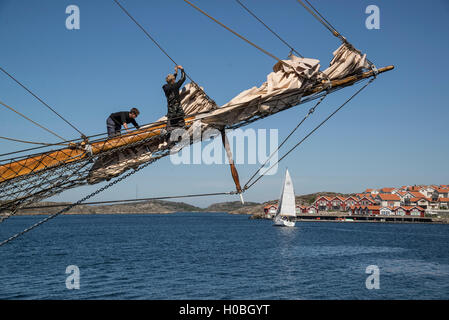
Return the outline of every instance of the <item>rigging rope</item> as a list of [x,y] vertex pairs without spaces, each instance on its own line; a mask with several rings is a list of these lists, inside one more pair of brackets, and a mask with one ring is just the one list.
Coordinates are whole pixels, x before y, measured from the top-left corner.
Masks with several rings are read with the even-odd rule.
[[266,50],[257,45],[238,33],[225,25],[195,5],[189,1],[187,0],[182,0],[185,2],[213,21],[221,26],[241,39],[262,52],[271,57],[279,62],[284,63],[282,60],[277,57]]
[[34,144],[46,146],[59,145],[69,145],[67,144],[60,143],[56,144],[53,144],[38,142],[29,141],[17,139],[0,136],[0,139],[12,141],[17,142],[25,143],[30,144]]
[[30,90],[20,82],[14,77],[1,67],[0,66],[0,70],[13,80],[29,93],[40,102],[54,113],[60,118],[68,124],[79,133],[83,137],[85,137],[85,135],[72,124],[63,117],[45,102]]
[[17,111],[13,108],[0,101],[0,104],[14,112],[22,117],[36,125],[50,133],[54,135],[60,139],[64,141],[66,141],[67,140],[63,138],[49,129],[32,120],[21,113]]
[[146,30],[128,11],[124,8],[118,0],[113,0],[129,18],[142,30],[145,34],[161,51],[176,65],[178,65],[174,60],[162,47]]
[[69,205],[56,213],[51,215],[44,219],[39,221],[31,226],[27,228],[22,231],[15,234],[4,241],[0,242],[0,246],[2,246],[9,242],[30,231],[36,228],[46,222],[69,210],[85,201],[94,196],[123,180],[135,173],[139,171],[147,166],[153,162],[148,162],[143,165],[123,176],[109,183],[103,187],[95,191],[74,203]]
[[[74,207],[79,205],[90,198],[98,194],[130,176],[148,166],[154,162],[150,161],[143,164],[134,170],[120,177],[88,195],[78,201],[67,206],[63,209],[41,220],[29,227],[20,232],[17,233],[5,240],[0,243],[0,247],[10,242],[24,234],[36,228],[46,222],[54,218],[63,213],[68,211]],[[154,199],[184,198],[189,197],[209,196],[216,195],[228,195],[235,194],[235,191],[231,191],[229,192],[210,193],[202,194],[194,194],[179,196],[172,196],[153,198],[147,198],[147,200]],[[129,200],[121,200],[121,202],[130,201],[135,200],[131,199]],[[3,221],[11,215],[8,215],[1,220]],[[93,202],[89,204],[102,203],[100,202]],[[106,201],[112,204],[115,201]]]
[[255,181],[248,185],[249,180],[245,185],[244,190],[246,190],[253,186],[256,183],[268,172],[276,165],[280,162],[289,154],[296,148],[300,145],[308,138],[326,122],[331,118],[356,96],[364,89],[375,80],[375,76],[368,81],[368,82],[349,98],[339,107],[318,125],[312,130],[301,140],[296,144],[285,154],[278,160],[267,170],[256,179]]
[[[65,144],[70,145],[70,142],[74,142],[84,140],[83,138],[76,138],[78,139],[65,140],[61,143],[52,143],[47,144],[41,143],[44,145],[42,146],[25,149],[15,151],[6,153],[0,154],[0,157],[12,154],[20,153],[33,150],[40,149],[50,146],[65,145]],[[155,126],[165,124],[167,124],[167,120],[161,120],[141,125],[141,129],[146,126]],[[101,139],[90,141],[91,138],[102,136],[106,136],[107,132],[96,134],[85,137],[92,143],[104,140]],[[187,115],[189,117],[193,117],[207,112],[204,111],[200,112]],[[0,162],[2,162],[10,160],[14,160],[22,157],[18,156],[19,157],[14,157],[10,159],[1,159]],[[131,130],[132,134],[134,135],[140,134],[139,129],[135,129],[134,131]],[[185,117],[182,116],[178,116],[171,118],[175,120]],[[120,132],[122,132],[127,129],[121,129]],[[34,156],[32,155],[27,155],[26,157]]]
[[343,42],[347,43],[347,41],[328,21],[311,5],[309,1],[305,0],[309,6],[308,6],[301,0],[296,0],[311,14],[330,31],[333,35],[337,37]]
[[[132,199],[116,200],[111,200],[91,202],[84,202],[83,205],[92,205],[102,204],[121,203],[133,202],[148,201],[156,200],[177,199],[183,198],[202,197],[208,196],[229,195],[237,194],[234,190],[229,192],[204,193],[200,194],[192,194],[172,196],[153,197],[145,198]],[[47,208],[67,206],[67,204],[53,204],[51,205],[36,206],[28,207],[24,207],[20,210],[27,210],[34,209]]]
[[[43,146],[36,147],[0,154],[0,157],[13,154],[20,153],[33,150],[40,149],[50,146],[65,145],[65,144],[70,145],[70,142],[74,142],[79,141],[84,139],[76,138],[78,139],[65,140],[61,143],[56,143],[46,144],[42,142]],[[160,125],[167,124],[167,120],[161,120],[141,125],[141,129],[147,126],[155,126]],[[90,141],[91,138],[102,136],[106,136],[107,132],[96,134],[85,137],[92,143],[104,140],[101,139]],[[209,111],[204,111],[196,113],[186,115],[189,117],[194,117],[208,112]],[[10,160],[14,160],[22,157],[18,156],[19,157],[14,157],[10,159],[1,159],[0,162],[8,161]],[[135,129],[134,131],[131,130],[132,134],[140,134],[139,129]],[[185,117],[182,116],[178,116],[171,118],[175,120]],[[126,129],[121,129],[120,132],[122,132]],[[34,156],[32,155],[27,155],[26,157]]]
[[304,0],[324,21],[328,24],[330,28],[332,28],[336,33],[340,34],[332,24],[322,15],[321,14],[308,0]]
[[[124,8],[118,0],[113,0],[126,15],[141,29],[144,33],[161,51],[176,65],[178,65],[175,61],[162,47],[149,33],[131,14]],[[191,82],[194,86],[195,86],[203,93],[207,100],[215,106],[216,106],[216,104],[214,100],[210,98],[202,88],[184,71],[186,76]]]
[[[335,36],[339,38],[343,43],[349,46],[354,50],[360,53],[360,51],[356,49],[348,42],[346,38],[342,36],[340,32],[337,31],[335,27],[333,27],[330,23],[308,0],[304,0],[309,6],[309,7],[301,0],[296,0],[310,13],[321,23]],[[375,74],[375,76],[377,75],[378,71],[374,63],[367,58],[366,59],[366,60]]]
[[[74,207],[79,205],[90,198],[96,195],[137,172],[151,164],[153,162],[147,162],[136,169],[121,177],[111,182],[74,203],[38,222],[20,232],[17,233],[0,243],[0,247],[10,242],[24,234],[32,230],[63,213],[68,211]],[[268,172],[276,165],[279,163],[289,154],[309,137],[348,103],[377,78],[373,77],[362,87],[333,112],[294,146],[266,171],[258,177],[255,181],[248,185],[249,180],[246,185],[245,183],[244,191],[252,187],[256,183]],[[235,194],[235,190],[230,192],[228,192],[209,194],[200,194],[194,195],[176,196],[176,198],[186,197],[214,195]],[[307,116],[311,114],[316,106],[324,99],[322,98],[309,112]],[[175,196],[171,197],[164,197],[154,198],[153,199],[174,198]],[[93,202],[90,204],[100,203],[102,202]],[[132,201],[131,199],[121,201]],[[151,200],[152,198],[146,198]],[[115,201],[110,201],[111,203]]]
[[[88,195],[78,201],[67,206],[63,209],[53,214],[18,233],[0,243],[1,246],[36,228],[44,223],[69,210],[123,180],[151,164],[153,161],[149,161],[141,165],[132,171],[120,177]],[[249,184],[255,176],[266,164],[273,154],[270,157],[248,181],[245,185],[244,191],[250,188],[256,183],[268,172],[308,138],[318,129],[372,82],[375,78],[375,76],[332,113],[286,153],[274,164],[254,181]],[[235,190],[230,192],[210,193],[192,195],[159,197],[138,199],[119,200],[94,202],[84,203],[88,204],[113,203],[163,199],[178,198],[232,194],[236,194]],[[284,62],[267,51],[261,48],[215,19],[189,1],[185,0],[184,1],[232,33],[251,45],[280,62]],[[346,39],[340,35],[332,25],[329,24],[309,2],[305,0],[316,13],[314,13],[311,9],[306,7],[302,1],[298,0],[301,4],[328,28],[335,35],[341,38],[347,44]],[[117,0],[113,0],[159,48],[173,63],[177,64],[136,20],[129,14]],[[80,133],[83,137],[84,135],[38,97],[29,90],[0,67],[0,69],[14,80],[42,103],[49,108]],[[298,124],[281,144],[278,149],[287,141],[296,130],[315,109],[326,96],[328,91],[309,112],[302,121]],[[10,107],[0,102],[1,104],[17,113],[33,123],[63,139],[54,133],[22,115]],[[241,5],[273,33],[276,35],[270,28],[245,7],[241,2],[237,0]],[[193,84],[198,85],[186,74]],[[209,99],[210,99],[200,87],[198,87],[205,95]],[[292,47],[287,44],[292,50]]]
[[304,57],[288,43],[278,34],[274,31],[266,24],[256,15],[247,7],[239,0],[234,0],[251,15],[263,25],[268,30],[274,35],[282,42],[288,47],[289,47],[291,51],[296,53],[296,54],[302,58]]
[[270,156],[267,159],[261,166],[249,179],[246,183],[243,189],[245,190],[248,188],[247,186],[251,181],[269,161],[273,156],[273,155],[277,153],[280,149],[292,135],[303,123],[315,110],[327,96],[328,92],[326,90],[326,94],[322,96],[320,100],[311,108],[310,108],[308,113],[307,114],[297,125],[290,133],[282,142],[277,148],[276,150],[272,152]]

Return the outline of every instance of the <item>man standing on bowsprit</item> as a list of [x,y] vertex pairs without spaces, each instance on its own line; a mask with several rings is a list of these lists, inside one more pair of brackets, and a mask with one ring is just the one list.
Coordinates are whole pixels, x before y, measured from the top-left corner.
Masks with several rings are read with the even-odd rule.
[[[169,74],[166,78],[167,83],[162,87],[166,96],[167,100],[167,106],[168,110],[167,117],[167,129],[174,127],[183,127],[185,124],[184,118],[185,114],[181,106],[179,92],[180,88],[184,82],[186,77],[185,73],[182,66],[175,66],[175,74]],[[177,72],[179,68],[181,71],[181,77],[176,83]]]

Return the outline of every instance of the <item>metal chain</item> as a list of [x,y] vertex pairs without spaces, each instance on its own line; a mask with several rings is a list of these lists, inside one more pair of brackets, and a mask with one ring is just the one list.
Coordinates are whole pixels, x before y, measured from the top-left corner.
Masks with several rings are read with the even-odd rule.
[[36,228],[46,222],[69,210],[96,195],[125,179],[137,172],[146,167],[155,161],[149,161],[136,169],[126,174],[95,191],[74,203],[69,205],[63,209],[54,214],[47,217],[47,218],[43,219],[31,226],[1,242],[0,245],[1,246]]
[[[85,166],[85,164],[91,161],[95,158],[99,157],[103,157],[116,152],[126,149],[139,146],[139,145],[147,143],[154,139],[160,139],[162,136],[154,136],[135,142],[131,144],[119,147],[105,152],[99,155],[92,156],[88,156],[82,159],[81,167]],[[53,172],[51,173],[60,177],[67,173],[79,172],[79,168],[71,169],[74,167],[72,166],[63,167],[59,166],[52,167],[47,168],[58,172]],[[8,189],[13,189],[29,184],[29,181],[25,181],[27,177],[20,177],[18,181],[22,180],[24,182],[18,185],[16,179],[14,185],[10,180],[11,187]],[[0,219],[0,223],[7,219],[11,216],[14,215],[21,206],[20,204],[16,207],[12,209],[13,213],[5,216]],[[49,172],[44,170],[33,174],[33,178],[37,178],[42,177],[45,173]],[[73,186],[78,185],[84,183],[78,182],[74,182]],[[62,184],[61,182],[56,186],[52,186],[53,189]],[[59,190],[59,192],[52,193],[52,195],[59,193],[64,190]],[[63,182],[68,180],[70,177],[69,175]],[[2,204],[3,210],[8,202],[6,204]],[[39,198],[44,198],[48,196],[42,196]],[[57,171],[60,167],[63,170]],[[79,162],[73,164],[76,166]],[[22,205],[24,205],[27,203],[23,202]],[[26,190],[24,190],[17,192],[22,192]],[[153,160],[148,163],[154,162]],[[62,188],[65,190],[66,188]],[[80,179],[77,180],[81,181]]]

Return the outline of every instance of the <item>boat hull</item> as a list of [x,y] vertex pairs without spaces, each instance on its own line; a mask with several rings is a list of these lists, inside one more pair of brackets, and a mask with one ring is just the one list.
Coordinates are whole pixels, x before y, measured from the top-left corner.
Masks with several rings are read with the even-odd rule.
[[273,226],[284,227],[294,227],[296,222],[287,220],[281,219],[275,219],[273,225]]

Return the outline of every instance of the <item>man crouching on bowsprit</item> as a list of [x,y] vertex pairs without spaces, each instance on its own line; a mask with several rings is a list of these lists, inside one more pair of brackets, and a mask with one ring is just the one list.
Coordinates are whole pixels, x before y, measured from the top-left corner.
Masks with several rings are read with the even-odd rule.
[[129,111],[125,111],[113,113],[109,116],[106,122],[107,126],[108,138],[111,138],[120,135],[121,128],[122,124],[128,133],[129,131],[127,124],[131,123],[138,129],[140,128],[135,120],[140,113],[137,108],[133,108]]
[[[167,106],[168,110],[167,117],[167,130],[168,130],[174,127],[184,127],[185,123],[184,119],[185,113],[181,106],[179,92],[180,88],[185,81],[186,77],[184,70],[182,66],[175,66],[175,74],[169,74],[166,78],[166,84],[162,87],[164,91],[165,95],[167,99]],[[181,77],[176,83],[177,72],[179,68],[181,71]]]

